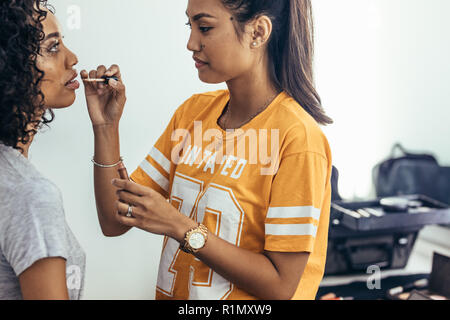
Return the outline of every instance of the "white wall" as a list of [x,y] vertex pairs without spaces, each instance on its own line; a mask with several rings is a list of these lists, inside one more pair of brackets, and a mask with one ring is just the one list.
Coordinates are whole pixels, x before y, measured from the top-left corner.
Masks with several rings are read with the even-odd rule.
[[325,129],[333,150],[334,162],[340,171],[340,192],[346,198],[367,197],[371,192],[371,170],[375,164],[389,155],[392,145],[399,141],[408,149],[435,153],[442,164],[450,166],[450,127],[449,123],[450,117],[450,22],[448,18],[450,2],[446,0],[338,0],[314,0],[317,31],[317,49],[316,62],[317,84],[326,108],[335,121],[334,125]]
[[[317,29],[317,45],[316,68],[318,87],[328,113],[335,119],[335,125],[325,129],[333,150],[335,164],[341,171],[341,192],[345,197],[366,196],[370,193],[370,171],[374,164],[385,157],[394,141],[402,141],[408,148],[434,151],[443,163],[450,164],[450,149],[446,140],[450,133],[446,120],[450,119],[450,92],[447,88],[450,79],[449,38],[450,23],[445,19],[450,7],[448,0],[314,0]],[[128,100],[125,113],[121,123],[121,148],[129,171],[136,167],[162,132],[175,109],[191,94],[225,87],[202,84],[198,79],[190,54],[186,49],[189,29],[185,25],[186,1],[51,0],[65,32],[65,43],[79,56],[78,70],[94,68],[100,64],[120,64],[128,91]],[[88,255],[85,299],[153,299],[162,239],[135,229],[116,240],[102,237],[97,219],[93,192],[92,171],[93,137],[82,89],[72,108],[56,112],[56,119],[51,126],[37,137],[31,149],[30,159],[39,169],[59,186],[63,193],[68,222]],[[71,29],[67,23],[74,23],[66,9],[75,4],[81,9],[81,29]]]

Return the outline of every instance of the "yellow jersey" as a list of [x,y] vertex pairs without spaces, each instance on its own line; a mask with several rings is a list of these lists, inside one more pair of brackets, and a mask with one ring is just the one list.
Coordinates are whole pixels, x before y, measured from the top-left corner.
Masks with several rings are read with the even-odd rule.
[[[315,120],[287,93],[281,92],[268,107],[249,122],[236,130],[223,130],[217,123],[230,98],[228,89],[194,95],[177,109],[165,131],[136,170],[131,175],[132,180],[139,184],[153,188],[162,194],[180,212],[203,224],[217,236],[239,247],[259,253],[266,251],[281,252],[309,252],[310,256],[293,299],[314,299],[323,276],[326,258],[331,194],[330,184],[332,164],[328,141]],[[179,242],[165,236],[160,263],[156,291],[156,299],[245,300],[257,299],[218,274],[192,255],[187,254],[179,249]]]

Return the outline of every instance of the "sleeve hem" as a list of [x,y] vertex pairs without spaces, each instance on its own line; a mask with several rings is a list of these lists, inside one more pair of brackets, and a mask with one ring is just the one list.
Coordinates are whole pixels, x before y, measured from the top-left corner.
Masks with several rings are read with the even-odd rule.
[[67,261],[67,255],[60,252],[56,252],[53,254],[47,254],[43,253],[39,254],[36,255],[31,258],[27,259],[27,261],[20,263],[16,266],[13,267],[15,273],[18,278],[24,271],[25,271],[31,267],[37,262],[44,259],[49,258],[61,258]]
[[274,244],[267,244],[267,242],[264,249],[265,251],[276,252],[290,253],[297,252],[306,252],[311,253],[313,252],[314,244],[313,242],[309,243],[301,244],[296,244],[298,245],[288,243],[284,244],[280,243]]

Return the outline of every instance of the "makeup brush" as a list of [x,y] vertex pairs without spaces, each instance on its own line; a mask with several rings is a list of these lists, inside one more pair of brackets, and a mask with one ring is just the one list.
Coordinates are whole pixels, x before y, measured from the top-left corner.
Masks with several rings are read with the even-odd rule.
[[355,211],[351,210],[349,210],[338,205],[332,202],[331,207],[334,209],[347,215],[352,217],[356,219],[358,219],[362,218],[361,214]]
[[104,77],[93,79],[89,78],[87,79],[83,79],[83,81],[88,82],[94,83],[93,82],[108,84],[109,82],[109,80],[114,79],[115,81],[119,81],[118,77],[114,76],[109,77],[107,76],[102,76]]

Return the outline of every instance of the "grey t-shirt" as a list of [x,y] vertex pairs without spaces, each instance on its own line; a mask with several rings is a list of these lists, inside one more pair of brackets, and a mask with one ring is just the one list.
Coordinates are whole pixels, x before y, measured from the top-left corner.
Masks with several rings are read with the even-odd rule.
[[18,151],[0,143],[0,300],[22,300],[22,296],[18,276],[37,261],[44,258],[59,257],[66,259],[66,280],[70,300],[80,300],[83,291],[85,270],[85,254],[66,222],[61,193],[57,187],[50,181],[42,176],[31,163]]

